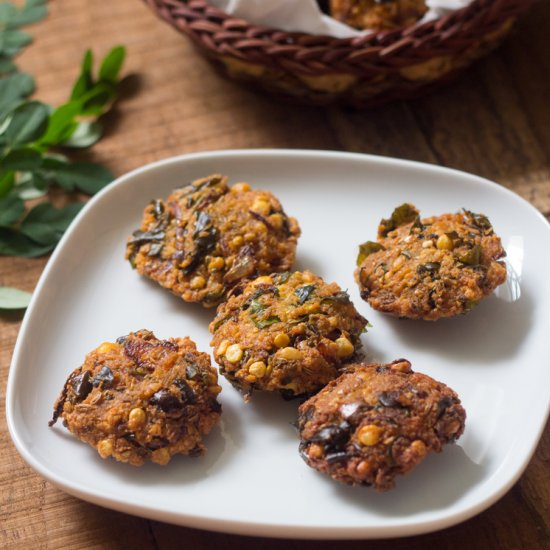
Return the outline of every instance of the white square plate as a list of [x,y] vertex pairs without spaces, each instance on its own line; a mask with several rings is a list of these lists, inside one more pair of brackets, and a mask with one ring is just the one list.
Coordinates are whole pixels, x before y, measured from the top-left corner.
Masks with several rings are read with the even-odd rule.
[[[200,528],[253,535],[316,538],[373,538],[411,535],[447,527],[477,514],[501,497],[521,475],[536,446],[549,411],[550,259],[550,225],[532,206],[505,188],[478,177],[430,165],[354,154],[316,151],[253,150],[216,152],[188,155],[146,166],[118,179],[88,203],[56,249],[36,289],[16,344],[8,382],[7,415],[10,432],[21,455],[41,475],[70,493],[94,503],[151,518]],[[374,325],[363,338],[369,360],[386,362],[403,356],[411,360],[414,369],[440,379],[458,392],[468,413],[466,432],[456,445],[447,447],[442,454],[431,456],[388,493],[343,486],[308,468],[299,457],[297,436],[292,426],[298,402],[284,402],[277,396],[254,394],[251,404],[245,405],[238,393],[222,380],[222,424],[207,437],[208,454],[201,458],[176,457],[166,468],[151,464],[139,468],[100,459],[96,451],[72,437],[60,424],[50,430],[47,425],[56,398],[70,372],[81,364],[86,353],[101,343],[145,327],[161,338],[189,335],[203,351],[209,350],[208,324],[215,312],[183,302],[155,284],[138,276],[123,259],[126,239],[139,224],[143,208],[152,198],[165,197],[174,187],[217,171],[229,175],[231,182],[244,181],[276,193],[288,214],[299,219],[303,234],[298,244],[297,267],[310,269],[348,289],[357,308]],[[466,208],[489,216],[508,253],[509,281],[468,315],[438,322],[402,321],[374,312],[360,299],[353,278],[357,244],[375,238],[378,221],[406,200],[418,206],[423,217]]]

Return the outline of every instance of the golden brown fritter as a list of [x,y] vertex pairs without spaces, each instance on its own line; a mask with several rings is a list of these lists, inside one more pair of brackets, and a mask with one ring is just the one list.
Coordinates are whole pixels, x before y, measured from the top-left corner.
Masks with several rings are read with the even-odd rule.
[[55,405],[51,427],[61,416],[65,426],[78,438],[96,448],[102,458],[112,457],[119,461],[139,466],[148,460],[163,465],[167,464],[174,454],[199,455],[206,451],[202,439],[220,419],[221,407],[216,398],[221,389],[217,382],[217,372],[211,367],[209,354],[198,352],[190,338],[159,340],[150,331],[142,330],[117,339],[117,343],[104,343],[87,355],[83,364],[70,375]]
[[355,358],[360,347],[360,336],[368,322],[356,311],[347,294],[335,283],[328,284],[309,271],[264,276],[235,288],[226,301],[218,307],[217,316],[210,325],[215,359],[220,365],[220,372],[248,397],[252,390],[279,391],[287,398],[315,391],[337,376],[342,365]]
[[367,364],[351,365],[342,375],[300,406],[298,424],[300,435],[300,454],[308,465],[346,484],[372,486],[379,492],[394,488],[396,476],[406,474],[422,461],[429,452],[440,452],[444,444],[453,442],[463,433],[466,414],[456,393],[443,384],[425,375],[413,372],[407,360],[401,359],[387,365]]
[[390,219],[382,220],[378,230],[377,242],[367,242],[360,246],[355,277],[360,287],[361,295],[374,309],[397,316],[415,319],[433,320],[454,316],[468,312],[482,299],[491,294],[495,288],[506,281],[506,266],[499,260],[505,256],[500,238],[495,234],[487,216],[466,211],[420,219],[418,210],[409,203],[396,208]]
[[391,29],[405,27],[413,25],[428,11],[425,0],[330,0],[330,10],[332,17],[358,29]]
[[238,183],[228,189],[226,176],[213,175],[176,190],[164,201],[155,199],[145,210],[141,226],[128,241],[126,257],[138,272],[154,280],[187,302],[199,302],[206,307],[216,306],[223,299],[227,291],[243,279],[290,269],[295,257],[295,251],[300,229],[295,219],[286,216],[278,199],[267,191],[252,191],[247,183]]

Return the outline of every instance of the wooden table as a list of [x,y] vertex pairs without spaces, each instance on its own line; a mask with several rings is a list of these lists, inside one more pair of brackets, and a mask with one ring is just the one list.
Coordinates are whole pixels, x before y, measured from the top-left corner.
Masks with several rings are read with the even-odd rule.
[[[85,0],[60,0],[50,4],[50,17],[30,30],[37,39],[20,60],[22,67],[37,76],[39,98],[55,105],[65,100],[84,50],[91,46],[99,55],[118,42],[128,48],[127,72],[135,73],[134,84],[107,121],[107,136],[83,157],[103,162],[117,174],[172,155],[211,149],[272,147],[329,149],[380,154],[439,164],[479,174],[514,190],[550,218],[550,2],[539,2],[500,49],[468,71],[460,81],[430,97],[413,102],[395,104],[366,113],[335,107],[322,110],[284,105],[267,97],[256,95],[220,78],[185,40],[155,18],[138,0],[92,2]],[[4,416],[5,388],[12,351],[21,322],[21,314],[1,314],[0,323],[0,547],[5,548],[254,548],[364,548],[367,542],[346,543],[266,540],[205,532],[133,517],[91,505],[65,494],[33,472],[18,455],[9,437]],[[503,499],[476,518],[442,532],[408,539],[368,542],[368,548],[456,548],[541,549],[550,543],[550,485],[549,481],[550,431],[547,427],[537,451],[523,477]],[[28,259],[0,257],[0,284],[13,285],[32,291],[48,258]]]

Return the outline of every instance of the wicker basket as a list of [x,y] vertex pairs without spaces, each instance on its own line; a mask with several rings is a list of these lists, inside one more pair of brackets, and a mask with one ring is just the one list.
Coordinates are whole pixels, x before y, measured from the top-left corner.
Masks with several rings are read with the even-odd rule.
[[419,95],[450,79],[476,59],[496,47],[510,29],[519,14],[531,6],[535,0],[475,0],[469,6],[437,20],[397,30],[375,32],[359,37],[343,39],[284,31],[255,25],[228,15],[203,0],[144,0],[160,17],[191,38],[198,48],[229,77],[280,95],[309,104],[326,104],[338,101],[361,107]]

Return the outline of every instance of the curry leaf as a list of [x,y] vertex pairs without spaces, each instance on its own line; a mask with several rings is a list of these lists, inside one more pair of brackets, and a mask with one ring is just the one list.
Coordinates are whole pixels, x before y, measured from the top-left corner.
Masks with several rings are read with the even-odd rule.
[[81,67],[81,72],[73,87],[70,98],[71,101],[80,99],[92,86],[92,74],[93,56],[92,51],[88,49],[85,53]]
[[35,87],[34,80],[29,74],[23,73],[17,73],[0,79],[0,119],[2,119],[20,102],[34,91]]
[[78,102],[69,102],[54,110],[49,119],[46,133],[41,138],[40,143],[47,146],[58,144],[70,138],[76,128],[77,124],[73,119],[80,113],[81,107]]
[[88,162],[74,162],[76,163],[64,164],[61,163],[55,171],[55,176],[59,184],[67,189],[77,189],[89,194],[94,194],[100,190],[113,180],[114,176],[109,170],[99,165]]
[[31,294],[15,288],[2,286],[0,288],[0,309],[8,310],[17,309],[24,309],[30,304]]
[[12,189],[14,185],[15,181],[15,173],[12,171],[1,173],[0,178],[0,198],[5,197]]
[[110,51],[103,60],[99,72],[99,79],[115,84],[117,82],[121,68],[123,64],[125,56],[125,48],[122,46],[117,46]]
[[7,27],[13,19],[17,14],[17,9],[14,5],[7,3],[2,3],[0,6],[0,23],[3,27]]
[[14,30],[5,30],[0,32],[0,51],[10,56],[14,55],[31,42],[32,42],[32,38],[29,34],[22,31]]
[[33,241],[15,229],[0,228],[0,254],[14,256],[33,257],[37,257],[45,254],[53,249],[55,245],[41,245]]
[[258,320],[254,320],[255,326],[261,329],[262,329],[277,323],[281,322],[281,319],[277,316],[270,316],[265,319]]
[[13,113],[5,132],[8,143],[15,145],[29,143],[41,137],[45,132],[48,125],[49,111],[46,105],[37,101],[30,101],[17,108]]
[[102,126],[96,122],[79,122],[75,127],[69,138],[60,142],[64,147],[81,148],[89,147],[98,141],[102,135]]
[[91,50],[86,51],[81,64],[80,73],[73,87],[68,102],[55,109],[38,101],[30,101],[26,98],[35,90],[34,79],[29,74],[19,73],[11,58],[32,41],[32,37],[18,27],[39,21],[47,14],[46,0],[26,0],[22,7],[0,0],[0,254],[34,257],[44,254],[53,249],[81,207],[81,202],[56,209],[50,202],[44,201],[34,206],[25,216],[25,201],[42,197],[46,194],[50,185],[55,184],[70,192],[77,190],[89,194],[94,194],[110,182],[114,176],[106,168],[90,162],[71,162],[65,157],[51,152],[50,147],[90,147],[102,136],[102,127],[96,119],[105,113],[116,98],[116,89],[126,50],[121,46],[114,47],[102,60],[96,78],[93,72],[93,55]]
[[46,0],[27,0],[24,6],[11,17],[9,22],[11,26],[17,26],[17,27],[37,22],[46,17],[47,13]]
[[0,74],[5,74],[14,72],[17,68],[15,64],[11,59],[10,56],[0,53]]
[[0,169],[7,170],[13,170],[26,171],[35,170],[39,168],[42,162],[42,155],[37,151],[30,148],[22,148],[20,149],[15,149],[6,154],[7,155],[0,159]]
[[21,173],[18,180],[17,185],[14,190],[14,193],[20,198],[24,200],[32,200],[43,196],[46,194],[48,186],[48,181],[44,178],[39,171],[22,173]]
[[11,195],[3,199],[0,199],[0,226],[10,226],[17,222],[25,210],[24,203],[20,198]]
[[409,223],[415,221],[419,214],[418,210],[413,205],[405,203],[394,209],[390,218],[388,219],[383,219],[380,223],[379,233],[384,236],[398,227]]
[[57,209],[49,203],[41,203],[33,208],[25,218],[21,224],[20,230],[22,234],[40,245],[56,245],[63,234],[83,205],[82,203],[73,203],[63,208]]
[[304,302],[308,300],[315,289],[315,285],[307,285],[296,289],[295,293],[298,298],[298,302],[300,305],[306,303]]
[[357,266],[361,265],[365,258],[372,254],[381,250],[385,250],[384,246],[379,243],[371,241],[367,241],[359,246],[359,251],[356,262]]

